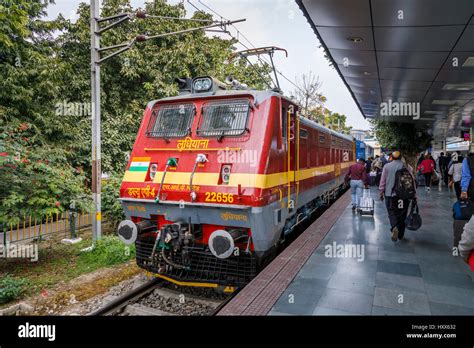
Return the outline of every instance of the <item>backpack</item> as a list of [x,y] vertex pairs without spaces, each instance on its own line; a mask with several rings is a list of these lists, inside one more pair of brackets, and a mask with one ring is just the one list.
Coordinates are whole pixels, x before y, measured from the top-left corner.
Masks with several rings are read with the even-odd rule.
[[473,213],[473,207],[470,201],[466,200],[459,200],[453,204],[453,218],[456,220],[468,220],[472,217]]
[[415,182],[409,170],[404,166],[396,172],[395,177],[395,184],[393,190],[396,196],[402,199],[414,199],[416,195]]
[[380,159],[379,157],[378,159],[377,159],[373,162],[372,166],[375,170],[380,169],[384,168],[383,167],[383,164],[381,160]]

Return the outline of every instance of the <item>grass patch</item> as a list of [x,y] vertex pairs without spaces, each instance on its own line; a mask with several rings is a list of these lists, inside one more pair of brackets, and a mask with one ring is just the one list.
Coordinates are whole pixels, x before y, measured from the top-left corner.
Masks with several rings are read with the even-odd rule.
[[93,272],[99,269],[116,265],[123,264],[135,258],[135,250],[134,246],[125,246],[116,236],[105,236],[96,244],[96,248],[90,252],[81,252],[81,250],[91,245],[91,239],[88,237],[78,244],[72,245],[64,245],[59,242],[50,243],[44,242],[39,244],[39,254],[38,261],[34,262],[24,259],[12,259],[0,260],[0,279],[16,279],[25,281],[21,292],[18,293],[16,298],[36,294],[47,288],[64,283],[81,275]]
[[25,287],[28,283],[26,279],[22,278],[7,276],[0,279],[0,304],[3,304],[9,302],[18,298],[24,293]]
[[80,255],[78,265],[82,265],[87,266],[96,265],[100,267],[109,266],[126,262],[135,256],[135,246],[126,246],[117,236],[105,236],[96,243],[96,247],[90,252],[85,252]]

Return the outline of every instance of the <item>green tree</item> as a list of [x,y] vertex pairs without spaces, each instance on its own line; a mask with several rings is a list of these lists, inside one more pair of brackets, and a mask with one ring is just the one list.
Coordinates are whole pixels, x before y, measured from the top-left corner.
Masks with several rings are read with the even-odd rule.
[[[83,3],[78,6],[78,20],[74,23],[60,16],[53,20],[45,20],[47,6],[53,1],[43,0],[0,1],[0,223],[15,223],[24,215],[43,216],[53,214],[67,208],[73,201],[80,210],[90,207],[90,124],[90,18],[89,6]],[[175,77],[211,75],[222,80],[229,74],[255,88],[264,88],[265,84],[260,77],[262,73],[268,81],[268,65],[252,67],[244,60],[227,61],[233,52],[234,41],[208,36],[203,30],[191,33],[158,39],[137,45],[129,51],[106,62],[102,69],[102,134],[103,170],[112,173],[113,178],[120,178],[127,161],[127,155],[132,147],[146,106],[149,101],[178,94]],[[196,22],[151,19],[143,20],[137,19],[106,32],[101,39],[101,46],[108,46],[129,41],[139,34],[166,33],[201,25]],[[171,5],[162,0],[146,3],[144,10],[149,14],[181,18],[186,15],[184,4]],[[128,0],[103,0],[101,15],[105,17],[122,12],[136,12]],[[110,219],[116,211],[117,179],[106,187],[105,209],[110,209]],[[194,18],[211,19],[211,15],[196,11]]]
[[[135,45],[132,49],[102,64],[102,91],[101,89],[103,170],[109,172],[122,172],[127,162],[126,156],[131,150],[146,106],[149,101],[179,94],[174,80],[178,77],[186,76],[191,77],[210,75],[222,80],[231,73],[235,78],[256,88],[261,88],[265,85],[255,70],[242,60],[238,60],[230,64],[225,64],[233,51],[234,41],[206,35],[204,31],[195,32],[156,39]],[[58,39],[60,48],[58,53],[63,59],[59,74],[63,79],[61,86],[61,98],[71,102],[87,103],[90,99],[90,70],[89,5],[81,4],[78,9],[79,18],[76,23],[67,22],[67,29]],[[103,35],[101,39],[101,47],[109,46],[129,41],[138,34],[147,34],[168,33],[188,28],[202,26],[202,23],[148,18],[144,20],[138,19],[116,27]],[[145,4],[144,12],[151,15],[181,18],[185,16],[184,4],[171,5],[162,0]],[[89,163],[89,149],[90,129],[87,125],[88,120],[77,119],[78,127],[75,137],[78,148],[76,152],[82,159],[83,164]],[[102,17],[109,16],[122,12],[136,12],[128,0],[104,0],[102,6]],[[201,12],[194,12],[194,18],[205,19],[212,19],[211,15]],[[269,70],[268,66],[257,67],[267,76]]]
[[401,151],[402,154],[406,159],[408,163],[415,167],[418,154],[428,148],[433,140],[431,135],[424,130],[416,128],[414,124],[410,123],[391,122],[384,120],[377,119],[371,121],[375,135],[382,147],[392,150],[396,150]]

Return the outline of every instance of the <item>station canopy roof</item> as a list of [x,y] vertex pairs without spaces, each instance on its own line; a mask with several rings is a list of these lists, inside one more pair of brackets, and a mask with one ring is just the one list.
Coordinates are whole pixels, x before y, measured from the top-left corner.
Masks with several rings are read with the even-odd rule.
[[[365,118],[389,117],[384,114],[392,101],[390,119],[399,122],[413,122],[416,127],[428,129],[433,135],[436,142],[443,141],[448,137],[460,137],[461,130],[469,128],[474,117],[474,0],[296,0],[347,87]],[[416,120],[409,116],[396,116],[397,110],[393,108],[394,103],[420,103],[420,118]]]

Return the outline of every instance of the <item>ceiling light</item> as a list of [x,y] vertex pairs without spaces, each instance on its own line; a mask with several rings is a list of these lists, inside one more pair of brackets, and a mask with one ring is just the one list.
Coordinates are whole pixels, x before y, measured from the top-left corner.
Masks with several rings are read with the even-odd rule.
[[371,73],[366,71],[364,71],[363,74],[367,76],[371,75]]
[[462,83],[458,84],[445,84],[442,89],[450,91],[450,90],[465,91],[469,91],[472,89],[474,89],[474,83]]
[[360,37],[349,37],[348,40],[354,43],[362,43],[363,41],[364,40]]
[[462,66],[465,67],[474,67],[474,57],[468,57],[465,62],[464,62]]

